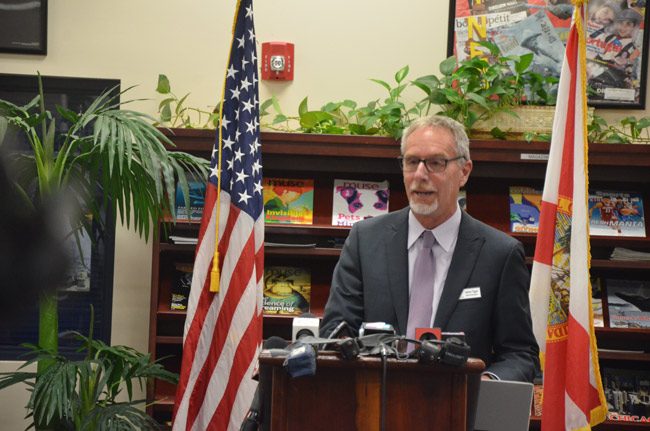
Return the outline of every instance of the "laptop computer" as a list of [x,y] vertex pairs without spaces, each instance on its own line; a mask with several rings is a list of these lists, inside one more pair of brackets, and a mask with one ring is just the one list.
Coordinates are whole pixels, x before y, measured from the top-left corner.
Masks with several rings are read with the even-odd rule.
[[497,380],[481,380],[480,384],[474,428],[475,431],[528,431],[533,395],[533,383]]

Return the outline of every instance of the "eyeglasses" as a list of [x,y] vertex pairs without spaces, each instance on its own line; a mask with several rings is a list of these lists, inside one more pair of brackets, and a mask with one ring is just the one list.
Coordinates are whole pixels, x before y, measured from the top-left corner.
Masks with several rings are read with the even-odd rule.
[[447,159],[443,158],[420,159],[416,157],[397,157],[401,168],[405,172],[414,172],[419,168],[420,163],[424,163],[426,170],[430,173],[439,173],[445,170],[449,162],[467,158],[462,155],[454,158]]

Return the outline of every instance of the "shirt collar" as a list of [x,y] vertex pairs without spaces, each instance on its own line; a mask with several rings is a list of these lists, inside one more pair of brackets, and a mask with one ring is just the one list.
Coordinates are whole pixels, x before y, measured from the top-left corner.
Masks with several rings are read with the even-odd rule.
[[[459,206],[457,205],[456,210],[452,216],[440,225],[431,230],[438,244],[442,247],[445,252],[449,251],[458,235],[461,218],[461,211]],[[425,229],[417,219],[411,210],[409,210],[407,249],[410,250]]]

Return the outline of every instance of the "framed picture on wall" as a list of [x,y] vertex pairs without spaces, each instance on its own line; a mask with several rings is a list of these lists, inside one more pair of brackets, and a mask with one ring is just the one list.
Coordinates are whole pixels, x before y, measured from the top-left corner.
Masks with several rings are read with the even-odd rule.
[[[450,9],[448,43],[448,55],[454,55],[461,61],[467,58],[484,55],[487,50],[477,42],[486,41],[494,43],[504,55],[522,55],[533,52],[532,70],[544,75],[559,76],[573,11],[571,0],[450,0]],[[646,100],[648,58],[650,54],[648,28],[650,21],[646,8],[646,0],[590,0],[585,21],[586,32],[588,101],[590,106],[606,108],[644,109]]]
[[40,55],[47,55],[47,0],[2,0],[0,3],[0,53],[18,53]]

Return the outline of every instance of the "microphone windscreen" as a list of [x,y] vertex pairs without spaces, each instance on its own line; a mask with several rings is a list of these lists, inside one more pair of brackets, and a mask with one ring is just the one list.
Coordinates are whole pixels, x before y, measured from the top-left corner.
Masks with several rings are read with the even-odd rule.
[[276,336],[271,336],[263,342],[263,349],[285,349],[290,343],[290,342],[280,337]]

